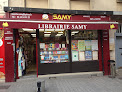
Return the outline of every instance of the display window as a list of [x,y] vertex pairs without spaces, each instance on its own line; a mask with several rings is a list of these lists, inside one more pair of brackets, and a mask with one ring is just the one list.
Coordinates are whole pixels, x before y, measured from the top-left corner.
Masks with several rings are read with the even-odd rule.
[[84,31],[73,31],[71,32],[72,38],[71,48],[72,50],[72,60],[73,62],[78,61],[87,61],[98,60],[98,35],[97,30],[86,30]]
[[40,31],[39,35],[40,34],[39,40],[40,38],[40,63],[59,63],[68,62],[68,47],[66,41],[65,30],[60,31],[62,30],[57,31],[55,30],[51,31],[51,30],[46,31],[44,30],[45,31]]

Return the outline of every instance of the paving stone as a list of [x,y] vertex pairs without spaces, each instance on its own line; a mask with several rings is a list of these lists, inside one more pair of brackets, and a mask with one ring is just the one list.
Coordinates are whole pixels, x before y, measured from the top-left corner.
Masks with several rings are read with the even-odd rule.
[[[95,76],[94,77],[86,78],[78,78],[80,77],[73,78],[75,77],[71,78],[63,78],[65,79],[61,78],[54,78],[50,79],[46,78],[45,81],[45,85],[46,89],[45,92],[121,92],[122,90],[122,80],[121,80],[117,78],[108,78],[108,76],[99,77]],[[11,85],[8,89],[4,90],[1,89],[0,92],[36,92],[37,88],[37,81],[44,79],[45,78],[31,78],[33,79],[29,78],[31,79],[20,79],[19,81],[12,83],[4,83],[0,84],[0,86],[7,85]]]

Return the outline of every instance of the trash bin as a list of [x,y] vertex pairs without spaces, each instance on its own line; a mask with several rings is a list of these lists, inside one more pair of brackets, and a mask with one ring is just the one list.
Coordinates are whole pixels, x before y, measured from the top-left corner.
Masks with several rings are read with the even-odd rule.
[[110,73],[109,77],[111,78],[115,78],[116,74],[116,72],[115,61],[113,60],[108,60],[109,63],[110,61]]

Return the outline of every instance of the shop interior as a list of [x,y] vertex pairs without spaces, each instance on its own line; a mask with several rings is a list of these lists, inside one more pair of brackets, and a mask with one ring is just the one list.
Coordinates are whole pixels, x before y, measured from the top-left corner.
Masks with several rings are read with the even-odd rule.
[[[69,48],[68,30],[60,29],[39,29],[39,39],[40,57],[40,64],[53,63],[66,63],[71,61],[69,61],[69,57],[68,46]],[[29,75],[36,75],[37,71],[36,64],[36,29],[22,29],[20,30],[19,31],[19,38],[16,48],[17,46],[18,58],[18,75],[19,77]],[[72,58],[72,62],[82,62],[87,61],[85,62],[92,61],[98,61],[98,31],[96,30],[71,30],[71,44]]]
[[66,33],[67,31],[63,29],[54,29],[56,30],[52,29],[46,29],[44,30],[40,30],[39,34],[40,44],[40,63],[59,63],[68,62],[68,45],[66,41],[66,37],[67,33]]
[[[68,51],[68,35],[67,30],[59,29],[56,30],[52,29],[47,29],[45,30],[40,30],[39,38],[40,40],[40,63],[64,63],[69,62]],[[89,61],[99,60],[98,59],[98,31],[96,30],[76,30],[71,30],[71,42],[72,58],[72,62]]]
[[36,75],[37,70],[36,67],[36,30],[32,29],[20,29],[18,35],[18,40],[16,46],[16,50],[18,58],[18,76],[20,77],[25,76]]

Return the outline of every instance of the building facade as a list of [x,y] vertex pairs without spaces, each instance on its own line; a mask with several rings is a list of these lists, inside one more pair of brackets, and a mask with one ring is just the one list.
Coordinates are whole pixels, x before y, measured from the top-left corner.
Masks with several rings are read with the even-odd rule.
[[[30,63],[34,65],[36,60],[36,72],[37,76],[43,74],[67,73],[76,72],[103,71],[105,75],[111,74],[110,73],[108,65],[108,60],[117,60],[115,53],[119,53],[114,49],[121,49],[121,43],[118,48],[115,43],[116,42],[120,43],[121,35],[121,25],[122,13],[121,15],[122,8],[122,4],[121,0],[106,0],[108,1],[102,0],[45,0],[6,0],[0,5],[9,6],[5,8],[1,8],[1,15],[6,15],[1,18],[6,18],[5,20],[1,20],[1,24],[4,29],[5,51],[4,50],[5,56],[5,76],[6,82],[14,81],[21,76],[30,71],[26,70],[26,66]],[[23,63],[29,56],[28,64],[24,64],[25,66],[21,65],[21,60]],[[7,33],[10,37],[13,36],[12,41],[8,42]],[[9,56],[7,51],[10,51],[13,56],[13,58]],[[60,35],[62,31],[63,32],[62,36],[57,38],[59,32]],[[119,62],[117,67],[121,67],[121,62]],[[32,34],[36,34],[36,38],[35,40]],[[50,36],[46,37],[45,34],[50,34]],[[20,56],[23,56],[24,60],[21,59]],[[30,39],[26,34],[30,35]],[[8,46],[9,43],[13,46]],[[72,33],[78,31],[78,32],[74,34]],[[81,47],[79,44],[82,44],[82,49]],[[22,6],[24,8],[18,8]],[[53,39],[50,42],[49,39]],[[29,47],[32,50],[28,50]],[[10,62],[9,60],[13,61],[15,62]],[[23,22],[26,23],[27,24],[23,24]],[[114,40],[118,39],[118,41]],[[85,44],[85,48],[84,46],[83,44]],[[34,51],[36,52],[34,55]],[[13,53],[11,51],[15,52]],[[23,55],[24,52],[24,57]]]

